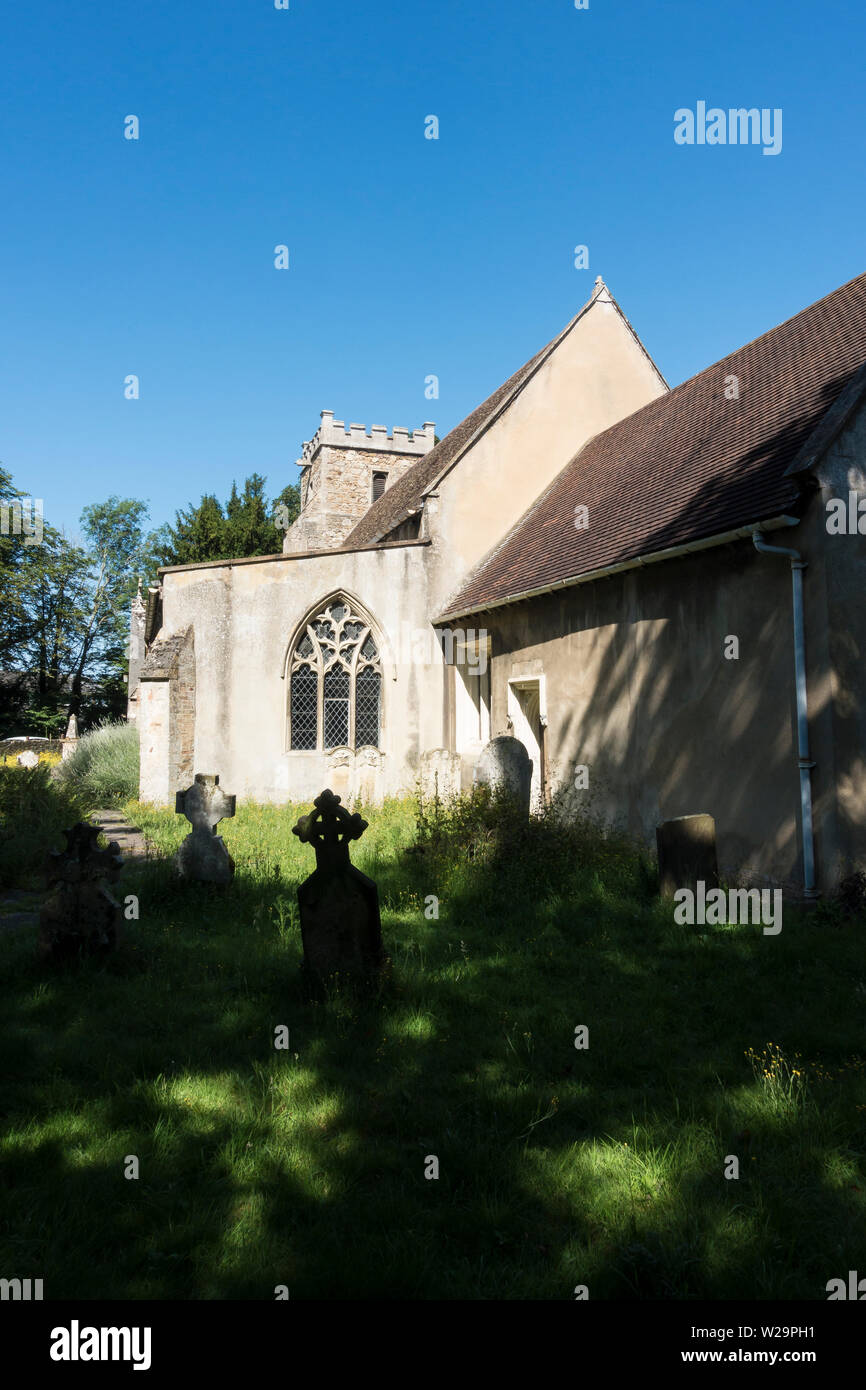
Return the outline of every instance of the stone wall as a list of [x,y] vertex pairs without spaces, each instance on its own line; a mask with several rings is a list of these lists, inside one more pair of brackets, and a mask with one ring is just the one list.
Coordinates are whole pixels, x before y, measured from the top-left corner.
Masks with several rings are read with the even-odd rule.
[[352,424],[347,432],[342,421],[335,421],[330,411],[322,413],[322,425],[313,440],[304,445],[301,480],[302,513],[287,531],[283,546],[285,554],[333,549],[339,546],[372,504],[373,472],[388,474],[385,487],[389,487],[434,446],[434,426],[429,421],[410,438],[408,430],[395,427],[390,437],[385,427],[373,426],[368,436],[363,425]]
[[171,682],[171,708],[172,734],[170,750],[170,775],[174,791],[180,790],[192,783],[194,776],[194,763],[196,716],[196,687],[195,652],[192,628],[189,636],[180,649],[178,657],[176,678]]
[[140,672],[137,722],[139,731],[140,761],[140,800],[162,805],[172,804],[175,792],[190,784],[193,779],[196,723],[196,678],[194,633],[191,624],[174,633],[159,634]]

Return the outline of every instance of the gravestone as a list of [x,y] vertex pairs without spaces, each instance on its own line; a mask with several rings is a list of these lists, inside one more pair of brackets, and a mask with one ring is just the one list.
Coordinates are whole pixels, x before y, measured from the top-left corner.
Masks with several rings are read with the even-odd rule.
[[529,816],[532,773],[532,762],[524,745],[512,736],[506,735],[495,738],[485,746],[480,755],[474,773],[473,783],[502,789],[518,803],[524,815]]
[[42,958],[62,961],[82,955],[103,955],[115,950],[120,941],[122,916],[121,907],[105,884],[115,882],[121,870],[123,862],[116,843],[111,841],[107,850],[98,849],[99,827],[81,822],[64,832],[67,842],[65,850],[50,852],[45,862],[45,873],[51,892],[40,910],[38,945]]
[[17,760],[18,765],[27,769],[32,769],[38,766],[39,760],[38,755],[30,749],[18,755]]
[[376,884],[350,863],[348,842],[360,838],[369,824],[358,813],[352,814],[340,805],[340,797],[327,788],[314,801],[314,810],[299,820],[293,831],[301,841],[312,845],[316,855],[316,870],[297,888],[305,965],[311,976],[320,982],[337,975],[356,980],[371,980],[379,971],[383,963],[379,904]]
[[176,814],[184,814],[192,826],[192,831],[182,843],[174,858],[178,872],[183,878],[222,885],[230,883],[234,874],[235,864],[223,840],[215,831],[220,819],[234,817],[236,807],[236,797],[223,792],[219,785],[219,775],[196,774],[192,787],[176,793]]
[[718,875],[715,826],[714,818],[705,812],[676,818],[660,824],[656,829],[660,892],[661,896],[672,896],[677,890],[687,888],[695,892],[697,882],[702,880],[709,887],[718,888]]

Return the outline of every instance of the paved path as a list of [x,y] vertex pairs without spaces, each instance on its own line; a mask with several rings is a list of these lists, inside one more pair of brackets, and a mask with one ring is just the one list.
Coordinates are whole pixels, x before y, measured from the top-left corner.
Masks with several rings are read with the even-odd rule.
[[120,810],[97,810],[88,817],[92,823],[98,825],[108,841],[116,841],[125,862],[140,860],[146,858],[146,843],[144,835],[140,828],[129,823]]
[[[119,810],[99,810],[90,815],[91,822],[99,826],[108,841],[116,841],[125,864],[133,864],[146,859],[146,843],[144,835],[140,828],[129,823]],[[39,909],[45,895],[44,891],[8,890],[0,895],[0,931],[38,926]]]

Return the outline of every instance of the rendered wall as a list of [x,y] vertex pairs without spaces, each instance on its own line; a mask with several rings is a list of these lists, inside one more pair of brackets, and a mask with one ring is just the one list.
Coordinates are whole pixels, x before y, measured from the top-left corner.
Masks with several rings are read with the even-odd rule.
[[457,590],[466,574],[502,538],[589,439],[666,391],[660,376],[604,291],[572,328],[509,407],[440,483],[438,497],[429,500],[429,532],[435,545],[430,599],[435,613],[445,610],[445,600]]
[[[268,560],[170,570],[164,575],[164,634],[192,625],[195,633],[196,685],[195,772],[218,773],[226,791],[263,801],[309,800],[325,788],[375,799],[413,789],[422,751],[443,745],[443,661],[427,618],[425,563],[429,547],[416,544],[382,549],[320,555],[284,556]],[[309,610],[339,590],[360,603],[373,619],[383,644],[382,751],[379,767],[367,755],[357,767],[346,765],[345,755],[289,751],[286,747],[287,681],[283,675],[290,639]]]
[[[759,555],[749,540],[568,589],[486,615],[493,641],[493,733],[505,732],[508,679],[545,674],[552,787],[563,789],[573,807],[588,807],[653,847],[656,824],[665,819],[705,811],[716,818],[720,867],[750,883],[778,883],[796,894],[802,885],[790,566],[786,560]],[[819,643],[810,654],[809,681],[816,748],[832,737],[830,708],[818,696],[827,681]],[[766,534],[769,543],[797,547],[802,526]],[[726,637],[739,638],[739,660],[725,660]],[[588,767],[589,790],[575,788],[575,768]],[[823,603],[820,578],[812,598]]]
[[866,534],[859,534],[859,519],[866,533],[866,514],[856,520],[857,533],[831,534],[827,528],[829,499],[844,499],[850,512],[849,493],[855,493],[855,504],[866,499],[866,407],[862,407],[816,467],[821,488],[810,510],[810,552],[819,562],[806,571],[806,583],[814,588],[811,570],[821,568],[825,608],[824,633],[813,623],[812,649],[818,639],[826,646],[827,677],[819,695],[823,706],[831,709],[832,737],[829,747],[812,751],[820,775],[823,761],[827,775],[820,780],[826,785],[827,817],[832,819],[835,841],[829,869],[835,878],[844,877],[855,868],[866,869]]

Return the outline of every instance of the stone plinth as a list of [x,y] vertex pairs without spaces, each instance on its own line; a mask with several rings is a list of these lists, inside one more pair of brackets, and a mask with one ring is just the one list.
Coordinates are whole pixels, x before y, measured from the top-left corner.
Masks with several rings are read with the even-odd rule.
[[61,742],[61,756],[62,760],[68,759],[76,749],[79,737],[77,719],[74,713],[69,718],[66,730],[63,738]]

